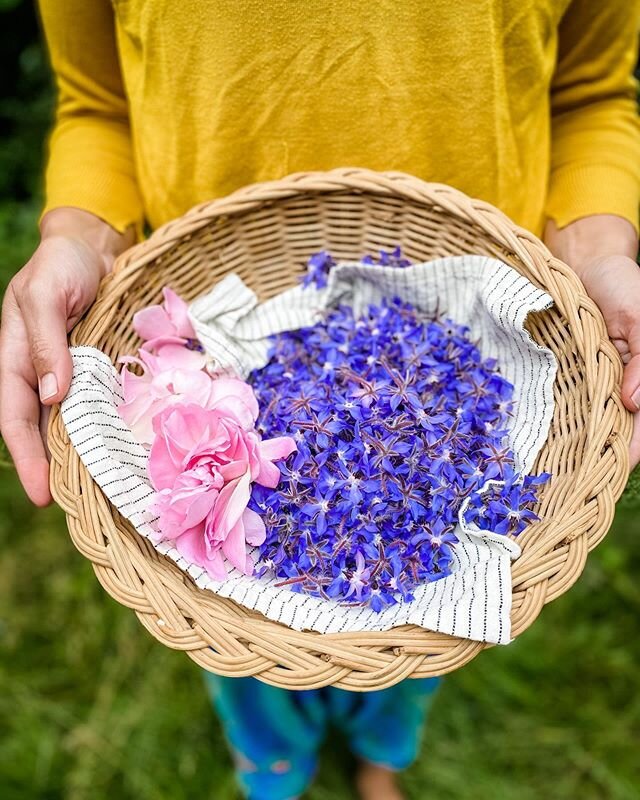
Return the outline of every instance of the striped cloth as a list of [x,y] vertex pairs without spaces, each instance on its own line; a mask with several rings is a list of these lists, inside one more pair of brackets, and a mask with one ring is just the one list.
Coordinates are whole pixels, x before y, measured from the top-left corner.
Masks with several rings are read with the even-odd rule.
[[[460,256],[414,265],[403,269],[356,264],[340,264],[331,271],[326,289],[295,287],[262,304],[237,275],[229,275],[191,305],[190,313],[199,338],[217,366],[243,375],[266,364],[270,334],[314,324],[322,310],[340,303],[352,304],[357,315],[370,303],[378,303],[384,297],[399,296],[427,314],[441,314],[469,327],[484,357],[496,357],[503,375],[515,386],[516,407],[509,435],[518,470],[528,473],[547,435],[553,412],[553,387],[556,365],[552,352],[535,344],[523,326],[528,313],[548,308],[552,299],[504,263],[482,256]],[[510,641],[511,582],[510,562],[521,553],[517,544],[507,538],[459,524],[456,533],[461,543],[455,549],[453,573],[444,579],[419,587],[412,602],[401,602],[376,614],[368,608],[343,605],[276,587],[277,579],[252,579],[231,568],[226,581],[214,581],[200,567],[186,562],[169,542],[158,542],[155,517],[147,510],[152,493],[146,474],[147,453],[117,414],[116,405],[122,400],[118,375],[109,357],[92,347],[72,348],[74,371],[70,391],[62,405],[62,416],[71,440],[88,471],[123,515],[161,552],[173,559],[199,585],[298,630],[308,629],[323,632],[385,630],[407,623],[475,640],[505,644]]]

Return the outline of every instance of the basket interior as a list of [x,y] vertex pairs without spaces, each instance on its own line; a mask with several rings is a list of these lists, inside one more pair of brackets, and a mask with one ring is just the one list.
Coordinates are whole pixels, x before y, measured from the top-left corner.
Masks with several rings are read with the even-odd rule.
[[[167,284],[189,301],[208,290],[226,274],[236,272],[264,300],[294,285],[305,269],[309,255],[325,248],[339,259],[356,259],[365,253],[400,245],[405,256],[414,262],[467,253],[488,255],[501,259],[535,282],[531,269],[518,256],[510,252],[485,229],[437,207],[407,202],[406,198],[344,192],[321,195],[299,195],[283,201],[268,202],[249,212],[215,218],[195,232],[177,240],[172,247],[140,270],[127,291],[110,304],[110,314],[102,316],[101,334],[89,342],[83,336],[78,340],[101,348],[116,362],[119,356],[134,352],[139,343],[130,325],[133,314],[142,306],[161,301],[162,288]],[[589,409],[584,385],[588,369],[577,349],[567,320],[556,307],[529,317],[527,326],[534,340],[552,349],[560,365],[554,391],[556,407],[548,444],[542,449],[535,469],[552,471],[556,487],[562,478],[578,470],[588,430]],[[540,511],[544,515],[556,492],[546,490]],[[535,536],[535,525],[519,541]]]
[[[142,306],[161,301],[162,288],[168,284],[188,301],[202,294],[228,273],[235,272],[264,300],[292,286],[304,271],[310,255],[325,248],[339,259],[356,259],[365,253],[400,245],[405,256],[413,261],[424,261],[439,257],[467,253],[488,255],[504,260],[535,283],[535,276],[524,262],[509,251],[486,230],[437,207],[408,203],[406,199],[370,194],[336,193],[324,195],[300,195],[284,201],[263,203],[258,209],[236,215],[216,217],[139,270],[128,291],[114,298],[101,318],[100,331],[93,331],[89,342],[80,327],[76,341],[100,347],[116,362],[119,356],[134,352],[139,343],[130,325],[133,314]],[[555,389],[556,410],[550,436],[554,441],[554,448],[545,447],[539,457],[536,469],[553,471],[555,477],[578,468],[587,430],[588,406],[583,384],[588,371],[576,347],[567,321],[556,307],[530,317],[527,326],[534,340],[551,348],[560,364]],[[551,492],[545,492],[544,504],[548,504]],[[562,438],[553,435],[562,429]]]

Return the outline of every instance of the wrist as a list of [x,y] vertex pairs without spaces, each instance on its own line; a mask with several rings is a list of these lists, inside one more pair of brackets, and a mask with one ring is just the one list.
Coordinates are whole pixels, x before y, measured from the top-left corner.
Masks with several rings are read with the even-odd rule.
[[68,207],[59,207],[46,213],[40,223],[41,242],[56,238],[63,238],[76,241],[80,246],[89,250],[98,260],[103,277],[110,272],[117,257],[135,242],[135,234],[132,227],[121,234],[106,222],[97,216],[80,208]]
[[545,242],[556,256],[572,267],[581,278],[598,264],[607,262],[609,258],[622,256],[635,260],[638,253],[638,237],[632,224],[627,220],[616,215],[598,214],[579,219],[558,230],[553,220],[548,221],[545,231]]

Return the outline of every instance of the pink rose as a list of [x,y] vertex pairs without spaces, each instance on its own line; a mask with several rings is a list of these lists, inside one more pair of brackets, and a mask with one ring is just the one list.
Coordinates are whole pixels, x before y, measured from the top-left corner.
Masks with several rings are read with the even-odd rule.
[[[157,493],[154,505],[162,538],[175,540],[176,549],[186,558],[204,567],[213,578],[222,579],[227,575],[223,556],[245,574],[252,574],[253,564],[247,553],[247,545],[257,545],[264,541],[265,527],[259,515],[247,507],[250,497],[252,481],[275,488],[280,478],[279,469],[273,462],[288,456],[296,447],[294,441],[286,436],[263,442],[254,430],[245,426],[244,413],[237,414],[232,402],[231,386],[223,385],[218,394],[219,407],[207,409],[193,403],[172,405],[153,418],[154,439],[149,460],[149,472],[152,484]],[[253,415],[253,407],[247,411]]]
[[[258,415],[258,405],[252,388],[245,382],[235,378],[213,378],[203,371],[194,351],[178,346],[182,353],[182,357],[165,358],[165,347],[156,355],[140,349],[140,358],[128,357],[121,359],[124,365],[120,375],[124,401],[117,409],[140,443],[150,445],[153,440],[152,418],[167,407],[182,402],[192,402],[209,409],[218,408],[224,413],[232,416],[247,430],[253,429]],[[130,363],[142,367],[142,375],[137,375],[127,368]]]
[[[131,429],[134,435],[142,444],[149,445],[153,442],[152,417],[169,406],[185,400],[204,405],[208,403],[211,392],[212,378],[204,370],[191,368],[187,362],[186,368],[174,368],[146,351],[140,350],[140,358],[128,357],[122,359],[124,365],[120,374],[124,402],[118,406],[118,412]],[[128,364],[136,364],[142,368],[142,375],[137,375],[128,368]]]

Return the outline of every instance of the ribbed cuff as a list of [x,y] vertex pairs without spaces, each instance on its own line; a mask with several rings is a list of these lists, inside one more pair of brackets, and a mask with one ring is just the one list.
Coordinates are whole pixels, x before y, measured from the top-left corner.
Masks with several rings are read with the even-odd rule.
[[135,228],[138,240],[142,237],[143,216],[137,189],[130,181],[121,179],[119,175],[112,175],[101,171],[88,176],[86,170],[82,177],[76,169],[66,174],[58,168],[55,181],[48,181],[45,204],[40,215],[40,220],[48,211],[62,207],[70,207],[79,208],[95,215],[107,223],[121,234],[132,226]]
[[120,120],[107,120],[88,116],[77,118],[63,118],[57,122],[49,142],[49,158],[46,173],[46,199],[42,215],[55,208],[66,207],[80,208],[97,216],[121,233],[131,226],[135,226],[137,232],[141,233],[144,214],[142,200],[137,182],[128,125]]
[[568,164],[555,170],[551,174],[546,210],[547,218],[554,220],[557,226],[561,228],[580,218],[596,214],[613,214],[629,220],[638,232],[639,226],[640,202],[640,181],[637,175],[615,165],[605,164]]

